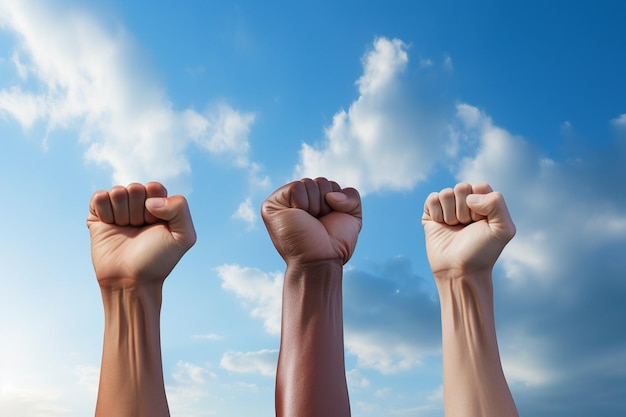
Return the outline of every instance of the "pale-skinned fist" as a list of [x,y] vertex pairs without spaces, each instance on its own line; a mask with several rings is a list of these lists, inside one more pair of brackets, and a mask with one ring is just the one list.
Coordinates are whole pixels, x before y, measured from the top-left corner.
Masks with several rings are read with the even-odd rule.
[[466,183],[460,183],[453,187],[432,193],[426,198],[422,220],[425,234],[428,259],[435,277],[446,275],[465,275],[469,273],[490,271],[507,243],[514,237],[516,230],[502,195],[495,191],[486,183],[478,183],[473,185]]

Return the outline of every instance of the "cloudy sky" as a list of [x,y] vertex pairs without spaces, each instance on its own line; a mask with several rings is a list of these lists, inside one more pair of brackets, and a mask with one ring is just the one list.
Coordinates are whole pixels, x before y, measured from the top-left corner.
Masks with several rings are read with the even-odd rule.
[[462,181],[486,181],[505,195],[519,232],[503,254],[495,275],[497,325],[504,368],[522,416],[613,416],[626,414],[626,186],[626,31],[624,2],[463,2],[329,2],[183,1],[62,0],[53,2],[26,0],[0,2],[0,414],[14,417],[84,417],[94,410],[103,328],[100,295],[90,263],[85,217],[92,191],[132,181],[161,180],[171,192],[188,196],[199,240],[166,281],[162,318],[163,360],[170,408],[174,417],[271,416],[279,332],[280,291],[284,264],[273,248],[258,215],[261,201],[282,183],[305,176],[325,176],[362,191],[365,223],[355,255],[345,269],[344,291],[347,372],[354,417],[442,416],[439,304],[426,259],[420,222],[423,200],[429,193]]

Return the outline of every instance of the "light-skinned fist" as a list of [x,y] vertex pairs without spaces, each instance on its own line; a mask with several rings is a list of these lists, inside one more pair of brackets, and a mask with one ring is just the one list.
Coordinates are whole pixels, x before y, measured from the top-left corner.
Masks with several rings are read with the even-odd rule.
[[473,185],[466,183],[459,183],[454,187],[431,193],[426,199],[422,219],[425,234],[428,259],[435,277],[450,276],[461,276],[469,273],[490,271],[507,243],[514,237],[516,230],[502,195],[495,191],[486,183],[478,183]]
[[196,235],[186,199],[182,195],[167,197],[167,191],[164,186],[156,182],[151,182],[144,185],[136,183],[131,184],[126,187],[116,186],[107,191],[103,190],[97,191],[92,195],[87,222],[91,238],[91,247],[92,259],[97,278],[101,287],[131,286],[140,283],[163,281],[188,249],[192,247],[196,240]]

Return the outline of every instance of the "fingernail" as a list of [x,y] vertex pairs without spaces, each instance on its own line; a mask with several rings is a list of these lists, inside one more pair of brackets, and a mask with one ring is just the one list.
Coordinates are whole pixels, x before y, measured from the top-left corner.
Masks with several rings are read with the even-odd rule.
[[466,201],[467,204],[478,204],[482,202],[484,198],[484,194],[471,194],[467,196]]
[[337,201],[343,201],[347,200],[348,197],[343,193],[339,192],[331,192],[327,194],[332,194],[334,199]]
[[145,202],[145,204],[147,208],[158,209],[164,207],[166,204],[166,200],[163,198],[148,198]]

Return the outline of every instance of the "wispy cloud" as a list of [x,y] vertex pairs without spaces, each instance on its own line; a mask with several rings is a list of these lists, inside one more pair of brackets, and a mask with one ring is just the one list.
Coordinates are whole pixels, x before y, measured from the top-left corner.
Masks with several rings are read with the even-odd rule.
[[187,382],[200,384],[206,382],[208,378],[213,378],[213,379],[217,377],[215,373],[204,367],[196,365],[195,364],[183,361],[179,361],[177,364],[172,376],[177,382],[182,383],[187,383]]
[[205,340],[218,341],[223,339],[223,336],[216,334],[197,334],[192,336],[193,339],[200,340]]
[[202,366],[184,361],[178,361],[171,375],[173,380],[169,383],[166,383],[166,388],[169,405],[173,416],[178,417],[205,417],[219,415],[215,411],[215,402],[207,404],[207,398],[213,397],[211,390],[215,387],[214,381],[218,380],[216,374],[207,366]]
[[210,153],[228,156],[237,167],[250,167],[248,134],[255,117],[253,113],[239,111],[222,102],[209,106],[203,113],[193,109],[177,110],[146,64],[140,58],[140,48],[129,34],[119,25],[106,25],[88,13],[49,6],[42,1],[4,2],[0,7],[0,23],[17,38],[12,60],[16,76],[10,86],[0,90],[0,112],[13,118],[26,130],[42,124],[46,133],[61,129],[76,130],[86,149],[85,156],[87,160],[111,169],[114,182],[124,184],[133,181],[166,180],[188,175],[192,168],[186,156],[187,149],[193,142]]
[[624,114],[622,114],[616,118],[612,119],[611,121],[612,125],[619,128],[626,129],[626,113]]

